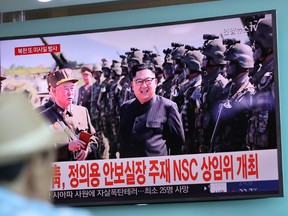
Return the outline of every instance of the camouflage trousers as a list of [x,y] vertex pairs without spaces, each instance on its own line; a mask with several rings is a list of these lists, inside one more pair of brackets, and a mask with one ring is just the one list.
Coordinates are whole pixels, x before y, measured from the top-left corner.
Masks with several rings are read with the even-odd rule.
[[110,148],[109,141],[105,135],[104,134],[103,130],[103,126],[100,120],[100,119],[96,119],[98,118],[92,120],[92,124],[94,127],[96,131],[96,135],[98,139],[99,145],[99,155],[101,159],[109,159],[109,150]]

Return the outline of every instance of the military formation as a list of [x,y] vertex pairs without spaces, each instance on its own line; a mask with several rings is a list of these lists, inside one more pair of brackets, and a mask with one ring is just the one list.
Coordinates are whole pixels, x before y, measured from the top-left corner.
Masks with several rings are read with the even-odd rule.
[[248,32],[249,42],[238,41],[232,38],[222,39],[217,35],[203,34],[203,46],[197,48],[191,45],[176,43],[171,43],[171,47],[163,50],[163,57],[151,51],[132,48],[120,57],[120,61],[115,60],[111,63],[102,58],[102,65],[94,67],[93,73],[96,81],[92,87],[90,111],[92,122],[97,132],[101,148],[102,158],[116,158],[119,147],[119,111],[121,104],[134,97],[131,82],[130,70],[135,64],[146,63],[153,63],[157,71],[156,76],[158,82],[156,93],[175,102],[181,114],[185,136],[185,145],[182,150],[182,154],[206,153],[276,148],[274,74],[272,27],[271,20],[258,19],[257,28]]
[[[144,63],[153,64],[156,71],[157,86],[156,94],[175,102],[181,115],[185,137],[185,144],[181,150],[182,154],[191,154],[249,150],[277,148],[276,137],[275,97],[274,78],[273,39],[271,20],[263,17],[245,17],[242,21],[247,31],[249,41],[240,41],[233,38],[224,39],[217,35],[203,34],[203,44],[200,48],[193,45],[171,42],[171,46],[163,50],[163,54],[155,53],[149,50],[141,50],[133,47],[124,54],[119,56],[119,60],[112,60],[112,62],[105,58],[101,59],[101,64],[86,65],[81,68],[82,76],[86,74],[94,78],[93,83],[89,82],[80,89],[78,99],[75,103],[88,109],[92,124],[95,129],[98,145],[99,159],[119,158],[120,136],[119,137],[120,106],[127,101],[135,97],[131,85],[131,70],[133,66]],[[254,24],[256,28],[247,28]]]

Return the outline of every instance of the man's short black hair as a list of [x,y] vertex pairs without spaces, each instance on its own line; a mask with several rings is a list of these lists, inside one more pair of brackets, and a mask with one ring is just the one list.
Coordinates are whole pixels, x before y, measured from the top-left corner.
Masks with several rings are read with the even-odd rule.
[[137,72],[145,69],[149,69],[150,70],[155,74],[156,71],[153,63],[143,63],[141,64],[137,64],[133,66],[131,70],[132,78],[133,79],[136,75]]
[[0,166],[0,182],[10,182],[15,180],[19,176],[23,169],[25,165],[25,162],[23,161],[19,161],[21,162],[16,162],[11,164],[3,165]]
[[[25,158],[13,163],[3,164],[5,165],[0,165],[0,182],[10,182],[16,180],[19,176],[25,167],[28,163],[29,162],[29,158]],[[49,155],[50,151],[51,150],[45,150],[40,153],[43,158],[47,159]]]

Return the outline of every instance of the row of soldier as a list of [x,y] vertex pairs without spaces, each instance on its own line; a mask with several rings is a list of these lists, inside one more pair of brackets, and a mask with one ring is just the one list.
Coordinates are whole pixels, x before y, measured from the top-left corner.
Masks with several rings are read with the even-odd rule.
[[130,70],[134,64],[150,62],[154,64],[158,81],[157,94],[168,98],[177,103],[182,118],[186,141],[182,153],[199,153],[276,148],[274,76],[272,27],[271,20],[262,19],[258,24],[256,31],[249,33],[249,45],[233,39],[223,40],[214,35],[203,35],[204,42],[203,47],[197,48],[187,45],[172,43],[170,48],[163,50],[165,55],[163,59],[158,55],[146,50],[141,51],[134,48],[120,56],[122,61],[114,61],[110,64],[106,59],[102,59],[102,65],[95,65],[93,68],[87,65],[81,68],[84,82],[87,75],[96,80],[93,84],[86,82],[79,90],[78,104],[87,107],[90,113],[92,123],[96,130],[100,146],[102,158],[116,158],[119,147],[119,109],[122,103],[134,97],[131,88]]

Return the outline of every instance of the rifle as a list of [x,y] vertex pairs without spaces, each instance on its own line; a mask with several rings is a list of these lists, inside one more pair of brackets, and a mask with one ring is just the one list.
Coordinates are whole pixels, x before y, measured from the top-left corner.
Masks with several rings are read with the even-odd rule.
[[221,117],[223,109],[223,107],[228,108],[232,108],[231,104],[230,103],[230,97],[232,89],[234,85],[234,83],[232,83],[229,89],[228,95],[224,103],[222,103],[219,105],[219,109],[215,124],[212,135],[210,141],[210,148],[209,152],[212,153],[214,150],[214,145],[215,137],[217,130],[219,126],[219,124]]

